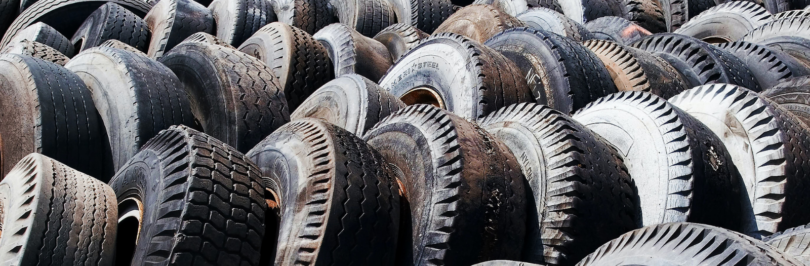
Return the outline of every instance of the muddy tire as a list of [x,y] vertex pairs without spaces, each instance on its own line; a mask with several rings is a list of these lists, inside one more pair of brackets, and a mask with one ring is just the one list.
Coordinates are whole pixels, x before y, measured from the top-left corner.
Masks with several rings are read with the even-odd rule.
[[2,53],[19,54],[37,58],[54,63],[63,67],[69,60],[69,58],[52,47],[33,41],[23,40],[17,43],[11,43],[3,49]]
[[208,33],[200,32],[193,34],[180,43],[191,42],[195,42],[213,45],[219,46],[230,49],[236,50],[238,49],[214,36]]
[[[399,190],[394,172],[381,156],[362,140],[346,130],[317,119],[304,119],[286,124],[254,147],[247,156],[261,168],[263,175],[269,178],[279,186],[282,216],[275,265],[285,265],[296,261],[300,263],[348,265],[352,264],[391,265],[395,258],[400,209]],[[304,190],[299,184],[307,184]]]
[[396,23],[384,29],[374,36],[374,39],[386,46],[391,56],[392,62],[396,62],[403,55],[418,44],[420,40],[427,38],[429,35],[411,25],[400,23]]
[[334,76],[337,77],[347,74],[357,73],[372,80],[379,80],[393,63],[390,54],[385,45],[375,40],[365,36],[345,25],[336,23],[325,27],[313,36],[317,40],[325,47],[334,69]]
[[231,45],[237,47],[262,27],[272,22],[278,21],[269,0],[214,0],[208,7],[211,11],[216,26],[215,31],[218,38]]
[[652,34],[647,30],[640,26],[626,19],[619,17],[610,16],[606,17],[602,17],[585,24],[585,28],[590,32],[593,39],[605,40],[614,42],[623,45],[628,45],[640,39]]
[[764,45],[775,50],[779,50],[792,56],[806,65],[810,65],[810,38],[805,37],[810,35],[810,17],[799,16],[772,21],[753,30],[743,37],[740,41],[752,42],[760,45]]
[[0,249],[5,250],[0,256],[0,260],[9,265],[114,265],[117,218],[117,206],[113,190],[102,182],[41,154],[33,153],[23,158],[0,183],[0,220],[6,232],[0,242]]
[[774,249],[790,256],[799,261],[805,265],[810,264],[810,250],[807,241],[804,240],[810,237],[810,226],[803,225],[788,229],[765,238],[762,240]]
[[159,59],[167,51],[171,49],[191,35],[198,32],[214,33],[214,22],[212,12],[204,6],[192,0],[160,0],[147,14],[143,19],[151,31],[151,40],[149,41],[148,56],[155,59]]
[[289,111],[283,91],[269,68],[259,60],[238,51],[226,47],[198,42],[184,42],[177,46],[159,60],[175,73],[184,87],[191,103],[191,110],[206,133],[242,151],[247,151],[277,128],[289,121]]
[[732,54],[743,61],[759,83],[760,87],[766,90],[774,86],[788,78],[803,76],[810,74],[806,66],[791,56],[781,51],[771,49],[765,46],[741,41],[739,42],[727,43],[719,45],[720,48]]
[[516,64],[524,78],[525,76],[535,102],[549,106],[566,114],[570,114],[592,101],[617,91],[609,73],[597,56],[579,43],[555,34],[527,28],[517,28],[500,33],[489,40],[485,44],[499,52]]
[[422,265],[430,263],[452,265],[468,265],[494,259],[519,259],[524,240],[526,207],[524,178],[516,159],[505,145],[476,125],[447,111],[426,105],[418,105],[405,108],[387,117],[368,132],[364,138],[370,145],[379,152],[397,173],[402,187],[400,230],[397,257],[397,263],[401,265]]
[[498,33],[512,28],[524,26],[524,23],[516,18],[490,5],[470,5],[459,10],[452,15],[437,28],[434,33],[453,33],[461,35],[477,42],[482,43]]
[[71,42],[75,48],[77,53],[99,45],[105,41],[111,39],[117,39],[141,51],[146,51],[148,47],[151,34],[149,29],[144,21],[133,13],[118,5],[113,3],[109,3],[102,6],[90,15],[71,38]]
[[715,44],[733,42],[738,40],[752,30],[766,23],[772,21],[772,16],[765,8],[753,2],[745,1],[733,1],[715,6],[710,9],[691,19],[677,30],[674,33],[690,36]]
[[333,67],[326,48],[305,31],[279,22],[275,22],[267,25],[258,31],[250,38],[245,41],[239,48],[241,52],[253,56],[266,64],[272,71],[282,86],[290,110],[294,110],[315,90],[334,78]]
[[511,16],[515,17],[524,12],[528,9],[528,3],[524,0],[477,0],[472,3],[474,5],[491,5],[497,8],[507,14]]
[[509,106],[491,114],[479,122],[482,127],[505,144],[517,158],[529,185],[527,231],[522,260],[553,265],[570,265],[581,259],[602,244],[630,230],[638,228],[637,221],[637,202],[635,188],[618,153],[599,137],[570,117],[548,107],[533,103],[526,103]]
[[44,23],[38,22],[26,28],[18,33],[6,46],[11,46],[24,40],[27,40],[42,43],[55,49],[68,57],[72,57],[74,54],[74,48],[70,40],[53,28]]
[[701,86],[682,93],[670,99],[672,103],[701,121],[723,141],[742,176],[752,209],[746,215],[749,219],[741,232],[759,238],[810,221],[810,213],[804,212],[809,195],[803,192],[807,190],[808,169],[805,151],[810,147],[810,139],[807,132],[799,120],[778,105],[751,91],[734,85],[719,84]]
[[767,89],[759,94],[778,104],[783,108],[791,113],[806,125],[810,125],[810,77],[793,77],[785,80],[771,88]]
[[333,0],[332,3],[336,10],[339,22],[352,28],[362,34],[369,37],[374,36],[386,27],[397,23],[397,18],[392,3],[387,0]]
[[264,229],[263,223],[267,206],[264,197],[264,190],[260,169],[240,152],[212,137],[183,126],[165,129],[144,145],[140,152],[127,162],[110,182],[118,200],[119,220],[116,265],[141,265],[147,262],[166,265],[170,263],[179,265],[218,264],[258,265]]
[[146,56],[146,53],[135,48],[118,40],[111,39],[104,42],[98,46],[96,47],[105,47],[119,49]]
[[314,34],[323,28],[338,21],[337,15],[328,0],[272,0],[271,3],[279,22],[301,29],[310,34]]
[[[429,34],[433,33],[435,29],[452,15],[456,11],[457,7],[451,0],[392,0],[398,23],[403,23],[412,25]],[[469,3],[474,2],[469,0]]]
[[583,25],[576,22],[556,11],[546,8],[539,7],[537,8],[531,8],[515,17],[520,20],[528,27],[553,33],[570,38],[578,43],[592,38],[591,34]]

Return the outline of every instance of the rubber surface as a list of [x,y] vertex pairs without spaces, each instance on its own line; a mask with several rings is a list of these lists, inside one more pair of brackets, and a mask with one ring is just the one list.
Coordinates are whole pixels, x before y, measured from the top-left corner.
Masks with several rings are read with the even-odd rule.
[[356,73],[375,81],[381,78],[393,63],[390,54],[385,45],[373,39],[363,35],[347,26],[338,23],[327,26],[312,36],[317,40],[325,47],[334,68],[334,75],[337,77],[347,74]]
[[585,24],[585,28],[591,33],[592,38],[611,41],[623,45],[628,45],[640,39],[652,34],[652,33],[640,26],[626,19],[619,17],[609,16],[607,17],[602,17]]
[[129,45],[117,40],[112,39],[104,42],[98,46],[96,47],[106,47],[119,49],[139,54],[146,56],[144,52],[137,49]]
[[218,38],[231,45],[237,47],[262,27],[272,22],[278,21],[269,0],[214,0],[208,7],[212,12],[216,27],[215,31]]
[[619,91],[643,91],[648,92],[666,99],[688,89],[687,83],[677,70],[664,60],[659,57],[647,52],[631,47],[625,47],[609,41],[597,40],[591,40],[582,44],[596,54],[605,66],[613,79],[613,81]]
[[191,35],[180,43],[189,42],[196,42],[213,45],[219,46],[230,49],[236,50],[238,49],[227,43],[222,41],[218,38],[208,33],[203,32],[199,32]]
[[810,72],[806,66],[791,56],[781,51],[772,49],[765,46],[741,41],[729,43],[719,45],[720,48],[727,51],[743,61],[759,83],[760,87],[766,90],[789,78],[804,76],[810,74]]
[[512,16],[490,5],[470,5],[457,11],[446,20],[435,30],[434,34],[439,33],[453,33],[458,34],[475,41],[483,43],[499,32],[513,28],[525,26],[523,22]]
[[691,36],[712,43],[721,43],[737,41],[750,31],[766,23],[772,21],[772,16],[765,8],[753,2],[747,1],[731,1],[713,7],[692,18],[673,33]]
[[301,29],[310,34],[315,34],[316,32],[330,24],[338,22],[337,14],[335,13],[334,6],[331,5],[328,0],[271,0],[271,4],[278,19],[278,21]]
[[810,252],[808,249],[808,244],[805,239],[809,237],[808,233],[810,233],[810,227],[803,225],[788,229],[765,238],[763,240],[774,249],[782,252],[807,265],[810,261]]
[[340,23],[351,27],[361,34],[370,37],[374,36],[386,27],[397,23],[397,19],[394,8],[389,0],[332,0],[331,2],[335,9]]
[[386,46],[391,56],[392,62],[396,62],[400,58],[408,51],[417,45],[419,41],[428,37],[429,35],[411,25],[402,23],[396,23],[382,30],[373,37],[376,40]]
[[38,22],[26,28],[18,33],[6,46],[10,46],[14,43],[19,43],[20,41],[27,40],[41,43],[52,47],[66,56],[71,57],[74,55],[74,48],[69,39],[51,27],[44,23]]
[[37,58],[54,63],[58,65],[63,66],[69,61],[68,57],[51,47],[44,44],[33,41],[23,40],[17,43],[12,43],[3,49],[2,53],[20,54],[21,55],[31,56]]
[[740,40],[767,46],[775,50],[779,50],[789,54],[806,65],[810,65],[810,43],[810,39],[802,37],[810,35],[810,17],[804,16],[798,16],[773,21],[763,25],[751,31]]
[[159,59],[165,52],[170,50],[182,41],[191,35],[198,32],[214,33],[214,22],[212,12],[204,6],[192,0],[161,0],[150,10],[144,18],[145,23],[147,24],[152,33],[148,48],[148,55],[152,58]]
[[141,51],[146,51],[148,46],[151,34],[149,29],[145,22],[138,16],[113,2],[103,5],[89,16],[76,32],[71,39],[73,46],[77,49],[77,53],[99,45],[105,41],[111,39],[117,39]]
[[550,32],[573,39],[574,41],[581,42],[592,38],[590,31],[585,28],[582,24],[576,22],[562,14],[549,8],[535,7],[517,15],[516,18],[520,20],[528,27],[539,30]]
[[433,33],[435,29],[453,14],[459,8],[450,0],[392,0],[398,23],[403,23],[412,25],[429,34]]
[[810,77],[795,77],[784,80],[780,83],[760,93],[761,95],[778,104],[788,111],[805,124],[805,126],[810,125]]

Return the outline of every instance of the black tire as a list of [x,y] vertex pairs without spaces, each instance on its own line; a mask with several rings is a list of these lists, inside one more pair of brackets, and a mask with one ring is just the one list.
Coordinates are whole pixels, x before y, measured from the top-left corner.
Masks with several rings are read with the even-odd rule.
[[592,38],[591,33],[582,25],[572,20],[561,13],[548,8],[537,7],[535,8],[531,8],[515,17],[520,20],[528,27],[553,33],[569,38],[577,42],[582,42]]
[[20,0],[0,0],[0,35],[4,35],[6,31],[12,23],[19,13]]
[[429,34],[433,33],[435,29],[447,19],[456,11],[457,7],[451,0],[392,0],[398,23],[403,23],[412,25]]
[[810,250],[806,239],[810,238],[810,226],[804,225],[788,229],[784,231],[774,234],[762,239],[774,249],[790,256],[805,265],[810,264]]
[[0,128],[0,162],[0,172],[6,175],[17,162],[30,153],[36,152],[52,158],[91,176],[104,180],[103,169],[98,166],[104,162],[103,126],[92,100],[91,93],[79,77],[61,66],[43,60],[21,55],[5,54],[0,57],[0,83],[4,89],[0,91],[0,115],[4,126]]
[[212,12],[204,6],[192,0],[160,0],[143,19],[151,31],[151,39],[147,51],[148,56],[155,59],[159,59],[163,54],[171,49],[191,35],[198,32],[214,33],[214,22]]
[[357,73],[372,80],[379,80],[386,72],[393,63],[390,54],[385,45],[371,38],[365,36],[345,25],[336,23],[323,28],[312,37],[317,40],[325,47],[334,69],[334,76],[337,77],[347,74]]
[[374,36],[386,27],[397,23],[397,18],[392,5],[388,0],[336,0],[334,5],[338,16],[339,22],[352,28],[364,35],[370,37]]
[[566,114],[570,114],[592,101],[617,91],[609,73],[597,56],[579,43],[555,34],[533,29],[523,28],[518,28],[502,32],[484,43],[514,62],[527,82],[535,101],[540,104],[547,105]]
[[736,84],[755,91],[761,90],[758,82],[742,60],[731,54],[712,45],[692,37],[670,33],[663,33],[649,36],[635,42],[632,46],[661,57],[675,67],[690,83],[689,88],[705,84],[718,83]]
[[676,33],[697,38],[713,44],[719,44],[737,41],[752,30],[762,25],[772,21],[772,16],[765,8],[753,2],[745,1],[733,1],[715,6],[710,9],[691,19],[677,30],[673,32]]
[[109,3],[102,6],[90,15],[71,38],[71,42],[76,50],[77,53],[99,45],[105,41],[111,39],[119,40],[141,51],[146,51],[148,47],[151,34],[149,29],[144,21],[133,13],[114,3]]
[[114,265],[117,219],[117,210],[114,191],[106,184],[41,154],[33,153],[23,158],[0,183],[0,220],[6,232],[0,241],[0,249],[4,250],[0,258],[6,265]]
[[526,0],[476,0],[471,4],[476,5],[491,5],[497,8],[503,12],[511,16],[515,17],[524,12],[528,9],[528,4]]
[[575,21],[584,24],[601,17],[610,16],[622,17],[637,24],[654,33],[667,31],[667,25],[664,13],[661,8],[655,0],[570,0],[568,1],[558,1],[564,14]]
[[426,33],[409,24],[398,23],[390,26],[382,30],[372,38],[386,46],[391,56],[392,62],[396,62],[400,58],[408,51],[417,45],[419,41],[428,37]]
[[528,210],[527,231],[522,260],[530,262],[552,265],[571,265],[583,258],[602,244],[628,231],[638,228],[637,200],[635,188],[618,153],[601,138],[566,115],[545,106],[533,103],[525,103],[509,106],[491,114],[479,122],[482,127],[505,144],[518,159],[531,191],[527,191]]
[[263,224],[266,208],[262,178],[259,168],[240,152],[212,137],[183,126],[165,129],[144,145],[140,152],[124,165],[110,182],[118,200],[119,220],[116,265],[142,265],[148,263],[163,265],[196,265],[215,264],[258,265],[262,241],[265,231]]
[[[294,262],[315,265],[350,265],[357,264],[380,265],[391,265],[395,258],[400,209],[399,190],[393,170],[383,159],[380,154],[372,149],[361,139],[347,131],[321,120],[305,119],[286,124],[252,149],[247,156],[261,168],[264,175],[279,185],[282,213],[275,265],[287,265]],[[299,184],[307,184],[305,190]]]
[[670,99],[672,103],[702,122],[721,138],[742,176],[752,208],[751,214],[746,214],[750,219],[741,232],[759,238],[810,221],[810,213],[804,212],[810,197],[806,192],[808,183],[806,179],[810,176],[805,153],[810,145],[810,136],[799,120],[777,105],[764,97],[742,87],[725,84],[698,86]]
[[543,265],[524,262],[517,261],[503,260],[491,260],[493,261],[488,261],[480,263],[475,264],[472,266],[541,266]]
[[810,12],[806,10],[789,10],[791,11],[787,11],[775,14],[772,16],[772,20],[777,20],[795,17],[803,17],[810,16]]
[[55,49],[68,57],[72,57],[74,54],[74,48],[70,40],[53,28],[42,22],[38,22],[26,28],[18,33],[12,40],[8,42],[6,46],[10,46],[21,41],[26,40],[42,43]]
[[146,56],[146,53],[135,48],[118,40],[112,39],[111,39],[104,42],[98,46],[96,47],[106,47],[124,50],[127,51],[145,56]]
[[203,32],[199,32],[191,35],[180,43],[191,42],[195,42],[219,46],[230,49],[236,50],[238,49],[227,43],[222,41],[218,38],[208,33]]
[[759,94],[778,104],[783,108],[791,113],[807,126],[810,125],[810,77],[793,77],[785,80],[771,88],[767,89]]
[[688,89],[687,83],[678,71],[667,62],[659,57],[645,51],[630,47],[626,47],[609,41],[599,40],[591,40],[584,43],[583,45],[593,52],[602,62],[610,74],[614,83],[619,91],[645,91],[666,99]]
[[69,60],[69,58],[55,49],[44,44],[33,41],[23,40],[16,43],[11,43],[3,49],[2,53],[20,54],[21,55],[31,56],[37,58],[54,63],[63,67]]
[[[114,3],[122,6],[135,14],[137,16],[142,18],[152,6],[141,0],[52,0],[50,1],[41,1],[34,4],[21,13],[8,29],[2,40],[0,47],[3,47],[12,40],[17,33],[29,26],[38,22],[42,22],[55,28],[57,31],[66,36],[72,36],[86,19],[101,6],[107,3]],[[68,17],[63,14],[70,14]]]
[[271,3],[279,22],[287,24],[303,30],[310,34],[314,34],[328,25],[338,22],[337,15],[328,0],[272,0]]
[[578,266],[601,265],[671,265],[676,266],[699,265],[801,265],[798,261],[768,246],[760,241],[733,231],[708,225],[689,223],[671,223],[646,227],[629,232],[616,239],[602,245],[599,249],[577,264]]
[[204,132],[234,147],[240,151],[247,151],[277,128],[289,121],[289,110],[283,91],[271,70],[259,60],[233,49],[201,42],[183,42],[161,58],[160,62],[169,67],[180,80],[190,100],[192,112],[199,122]]
[[239,50],[258,59],[266,64],[277,78],[282,87],[290,110],[294,110],[311,94],[318,88],[335,77],[331,60],[325,47],[303,30],[278,22],[274,22],[263,27],[241,45]]
[[[788,11],[792,9],[797,9],[800,7],[794,7],[798,1],[805,1],[803,0],[746,0],[748,1],[752,1],[760,5],[764,6],[767,11],[773,14],[775,14]],[[722,0],[728,2],[733,0]]]
[[689,20],[688,6],[689,0],[660,0],[659,2],[665,19],[668,31],[672,32],[676,30]]
[[262,27],[267,24],[278,21],[269,0],[215,0],[207,7],[211,10],[216,27],[215,31],[218,38],[231,45],[237,47]]
[[666,21],[666,17],[661,6],[659,4],[659,0],[622,0],[620,4],[622,8],[621,16],[635,23],[653,33],[669,32]]
[[810,36],[810,21],[810,17],[802,16],[797,16],[773,21],[763,25],[753,30],[743,37],[740,41],[745,41],[767,46],[772,49],[782,51],[792,56],[806,65],[810,66]]
[[397,258],[398,265],[468,265],[492,259],[519,259],[524,240],[526,207],[525,202],[525,181],[516,159],[505,145],[476,125],[447,111],[426,105],[417,105],[405,108],[387,117],[366,134],[365,138],[396,171],[402,188],[400,228]]
[[434,33],[454,33],[463,36],[479,43],[483,43],[498,33],[512,28],[525,26],[523,22],[512,16],[490,5],[471,5],[460,9],[454,13],[437,28]]
[[652,34],[647,30],[640,26],[624,18],[612,16],[602,17],[585,24],[585,28],[590,32],[593,39],[605,40],[614,42],[623,45],[628,45],[640,39]]
[[[495,50],[453,33],[443,33],[432,35],[406,54],[392,67],[380,81],[379,85],[409,105],[425,103],[440,107],[466,119],[474,121],[505,106],[517,103],[533,101],[531,92],[517,66]],[[432,58],[429,62],[424,62],[425,57]]]
[[644,92],[621,92],[599,99],[577,112],[573,118],[603,138],[618,151],[637,187],[642,226],[675,222],[693,222],[713,225],[739,231],[750,216],[743,213],[751,210],[744,196],[741,177],[722,141],[706,126],[690,115],[671,104],[666,99]]
[[527,4],[529,8],[540,7],[548,8],[558,12],[562,14],[562,10],[557,0],[526,0]]
[[365,132],[389,115],[405,107],[404,103],[372,81],[364,77],[354,74],[347,74],[331,81],[317,90],[291,114],[291,120],[297,120],[307,118],[318,118],[340,127],[358,136],[363,136]]
[[719,45],[720,48],[732,54],[743,61],[756,79],[763,90],[766,90],[778,84],[788,78],[803,76],[810,74],[806,66],[791,56],[781,51],[771,49],[765,46],[742,41],[727,43]]

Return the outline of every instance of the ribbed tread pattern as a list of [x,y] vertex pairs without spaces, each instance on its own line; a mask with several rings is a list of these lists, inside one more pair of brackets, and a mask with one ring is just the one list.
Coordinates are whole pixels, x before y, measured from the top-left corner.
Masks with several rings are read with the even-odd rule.
[[55,49],[68,57],[72,57],[74,54],[74,48],[69,39],[48,25],[41,22],[37,22],[21,31],[5,46],[10,46],[23,40],[27,40],[42,43]]
[[355,73],[355,65],[357,64],[358,56],[356,52],[356,43],[352,35],[351,29],[344,25],[340,24],[332,24],[325,27],[312,36],[314,38],[322,43],[329,51],[329,55],[334,68],[334,75],[337,77],[347,74]]
[[371,37],[375,35],[383,29],[397,22],[396,16],[392,4],[387,0],[360,0],[358,1],[335,1],[335,8],[340,22],[354,29],[363,35]]
[[192,34],[199,32],[214,33],[214,22],[212,12],[204,6],[192,0],[168,0],[166,1],[159,1],[144,18],[152,32],[151,39],[147,51],[151,58],[158,59],[167,51],[174,47]]
[[446,20],[456,11],[456,6],[449,0],[410,0],[411,6],[411,24],[415,26],[419,29],[427,33],[432,33]]
[[278,21],[301,29],[310,34],[314,34],[323,28],[338,21],[337,14],[334,14],[334,8],[330,5],[328,0],[273,0],[272,3],[274,10],[278,17]]
[[147,25],[139,16],[119,5],[114,3],[109,3],[102,6],[91,14],[89,18],[83,23],[72,38],[71,42],[75,46],[81,42],[80,52],[99,45],[107,40],[114,39],[119,40],[141,51],[146,51],[151,37],[151,33]]
[[12,43],[3,49],[2,53],[12,53],[30,56],[54,63],[63,67],[69,60],[69,58],[54,48],[38,42],[26,40],[22,40],[17,43]]
[[740,18],[745,21],[734,20],[735,23],[741,23],[746,22],[751,29],[756,28],[775,19],[764,7],[752,1],[730,1],[713,7],[691,18],[688,22],[684,24],[677,30],[673,33],[682,33],[693,28],[704,27],[713,27],[713,25],[707,25],[707,20],[718,17],[728,16],[732,16],[735,18]]
[[790,10],[773,15],[772,20],[778,20],[790,18],[795,17],[805,17],[810,16],[810,12],[806,10]]
[[[740,59],[752,70],[752,74],[756,77],[760,84],[761,88],[766,89],[770,88],[783,81],[794,76],[792,69],[773,51],[768,47],[748,42],[738,41],[739,42],[725,43],[718,47],[732,54]],[[800,67],[800,63],[796,62],[789,66]],[[788,59],[793,59],[788,55],[784,55]]]
[[265,25],[277,20],[277,19],[269,0],[214,0],[208,7],[212,12],[216,27],[216,36],[222,40],[234,46],[238,46]]
[[[517,15],[516,18],[524,22],[525,26],[541,30],[552,32],[572,39],[578,42],[582,42],[592,38],[590,32],[581,24],[567,17],[561,13],[552,9],[541,7],[535,7]],[[548,28],[542,26],[548,24]],[[541,26],[538,28],[534,28],[537,26]]]
[[808,242],[810,239],[810,226],[804,225],[792,228],[791,228],[762,239],[762,240],[775,249],[791,256],[797,260],[805,264],[805,265],[810,264],[810,246]]
[[111,39],[104,42],[97,47],[107,47],[112,48],[119,49],[142,55],[147,55],[145,53],[133,47],[118,40]]

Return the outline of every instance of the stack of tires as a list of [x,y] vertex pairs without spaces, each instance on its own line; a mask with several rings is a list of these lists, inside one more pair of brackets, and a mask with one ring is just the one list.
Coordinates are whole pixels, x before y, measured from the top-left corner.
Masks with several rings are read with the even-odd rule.
[[810,226],[810,131],[810,10],[804,0],[721,1],[717,0],[357,0],[0,0],[0,215],[0,261],[8,265],[596,265],[810,265]]

